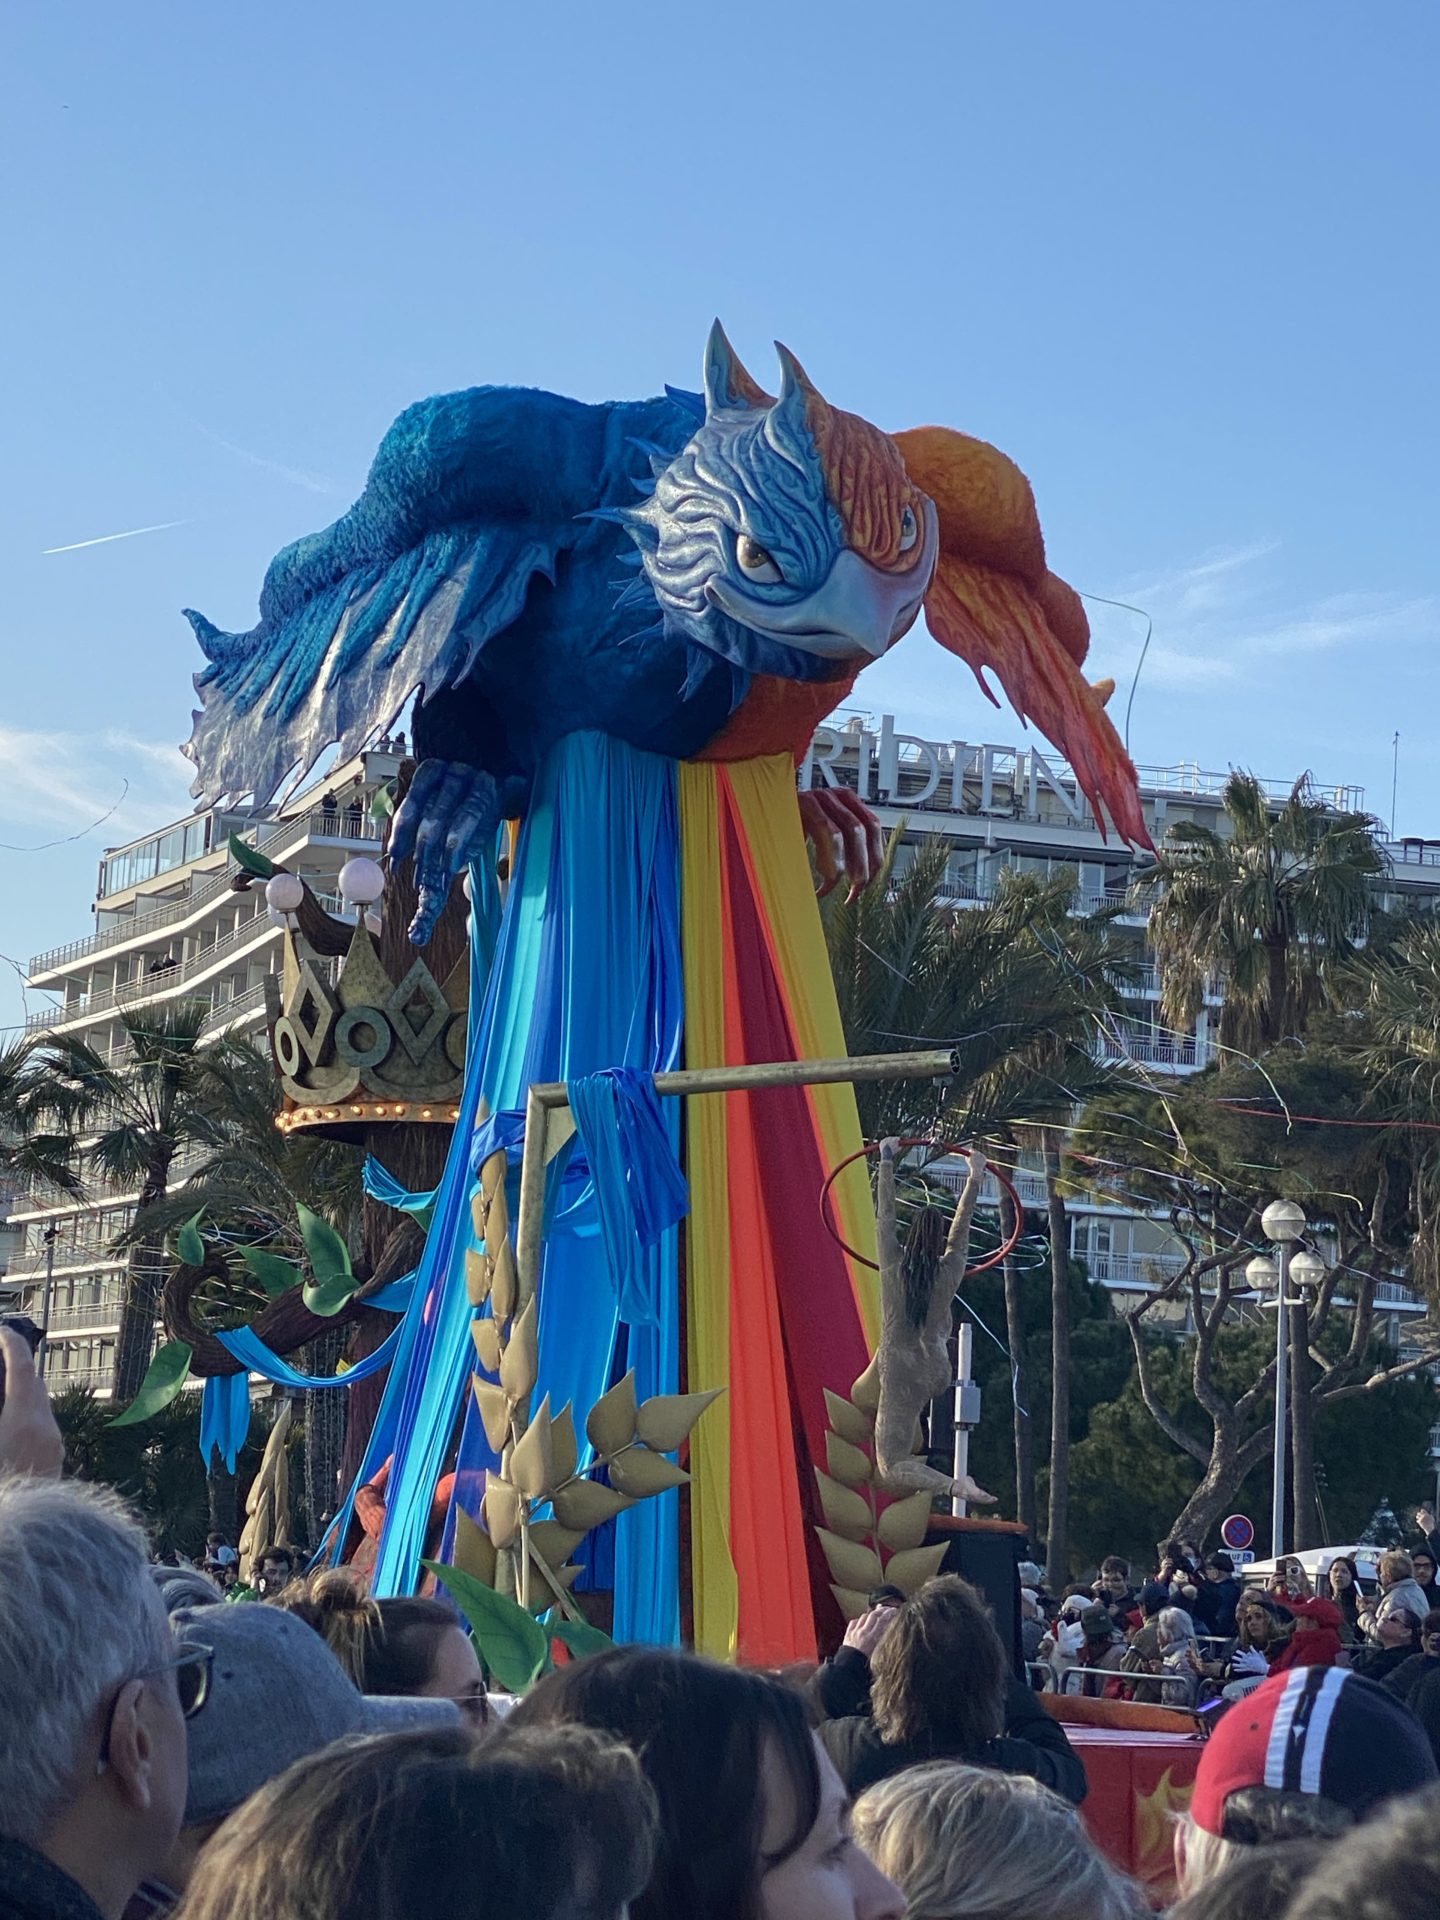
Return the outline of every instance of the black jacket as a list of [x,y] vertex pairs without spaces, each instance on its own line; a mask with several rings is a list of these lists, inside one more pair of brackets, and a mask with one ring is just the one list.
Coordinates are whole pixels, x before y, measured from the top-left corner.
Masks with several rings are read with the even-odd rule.
[[1422,1680],[1440,1670],[1440,1657],[1422,1653],[1410,1655],[1385,1675],[1381,1682],[1383,1689],[1408,1705],[1412,1694]]
[[882,1778],[929,1759],[946,1758],[1031,1776],[1078,1805],[1088,1790],[1083,1763],[1072,1747],[1063,1727],[1045,1711],[1032,1691],[1017,1680],[1007,1679],[1003,1713],[1005,1731],[979,1754],[938,1747],[886,1747],[870,1719],[870,1669],[865,1655],[845,1647],[814,1675],[808,1690],[812,1703],[826,1717],[817,1732],[852,1794]]
[[1236,1607],[1243,1591],[1242,1582],[1230,1577],[1218,1582],[1204,1581],[1198,1589],[1192,1612],[1199,1629],[1209,1637],[1232,1638],[1236,1632]]
[[18,1841],[0,1838],[0,1920],[102,1920],[99,1909],[82,1887],[40,1853]]

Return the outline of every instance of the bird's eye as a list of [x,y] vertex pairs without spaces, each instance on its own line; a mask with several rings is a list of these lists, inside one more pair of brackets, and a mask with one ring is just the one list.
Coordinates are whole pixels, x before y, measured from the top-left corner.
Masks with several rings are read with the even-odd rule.
[[913,508],[907,505],[902,511],[899,550],[903,553],[911,550],[915,545],[919,537],[919,523]]
[[741,569],[749,579],[758,583],[780,583],[784,578],[779,568],[768,552],[748,535],[741,533],[736,539],[736,558]]

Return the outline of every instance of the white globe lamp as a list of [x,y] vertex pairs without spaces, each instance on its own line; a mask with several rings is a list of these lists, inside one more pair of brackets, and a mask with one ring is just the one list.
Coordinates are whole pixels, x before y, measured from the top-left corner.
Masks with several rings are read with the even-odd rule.
[[265,897],[268,907],[283,915],[293,914],[300,908],[304,895],[303,882],[298,875],[287,872],[277,872],[266,882]]
[[339,890],[346,901],[358,907],[368,907],[380,899],[385,889],[385,874],[377,861],[365,856],[355,856],[346,862],[339,874]]
[[1306,1229],[1307,1222],[1304,1212],[1295,1202],[1283,1198],[1271,1202],[1264,1210],[1261,1217],[1261,1226],[1267,1238],[1273,1243],[1282,1244],[1291,1243],[1299,1239]]

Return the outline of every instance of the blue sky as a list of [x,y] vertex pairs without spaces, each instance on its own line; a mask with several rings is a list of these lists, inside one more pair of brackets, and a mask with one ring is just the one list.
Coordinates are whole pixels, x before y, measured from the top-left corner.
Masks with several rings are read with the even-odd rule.
[[[0,855],[0,951],[17,958],[85,931],[98,852],[184,808],[193,644],[177,609],[194,604],[228,628],[250,624],[263,568],[276,548],[345,509],[390,418],[421,394],[487,381],[538,384],[596,399],[693,381],[714,313],[763,376],[771,338],[787,340],[831,399],[892,429],[937,420],[996,440],[1034,479],[1053,566],[1083,590],[1145,605],[1156,625],[1131,727],[1135,758],[1355,782],[1389,815],[1392,733],[1401,732],[1399,829],[1440,835],[1440,798],[1428,792],[1439,734],[1434,84],[1440,17],[1432,4],[1015,5],[731,0],[731,5],[272,4],[224,10],[150,0],[141,8],[20,1],[5,25],[6,434],[0,526],[6,584],[0,742],[0,840],[22,848],[81,832],[68,846]],[[930,733],[1013,741],[1016,723],[985,708],[967,671],[917,633],[861,683],[864,701]],[[1099,606],[1091,666],[1129,684],[1144,623]],[[62,553],[48,550],[171,521],[169,529]],[[0,1022],[19,1018],[19,984],[6,968]]]

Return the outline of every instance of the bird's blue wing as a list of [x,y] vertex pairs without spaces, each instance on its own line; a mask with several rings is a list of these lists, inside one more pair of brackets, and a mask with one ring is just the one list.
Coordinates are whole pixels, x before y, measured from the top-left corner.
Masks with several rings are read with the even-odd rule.
[[422,402],[402,415],[383,440],[361,499],[339,522],[286,548],[271,565],[261,594],[259,623],[248,632],[224,633],[198,613],[186,612],[210,664],[194,680],[202,703],[186,751],[198,766],[194,794],[210,802],[251,792],[268,799],[290,773],[301,777],[334,742],[346,756],[395,718],[419,686],[430,696],[463,680],[486,644],[518,618],[535,574],[553,579],[557,556],[577,537],[578,520],[603,489],[610,445],[605,410],[526,389],[479,388]]

